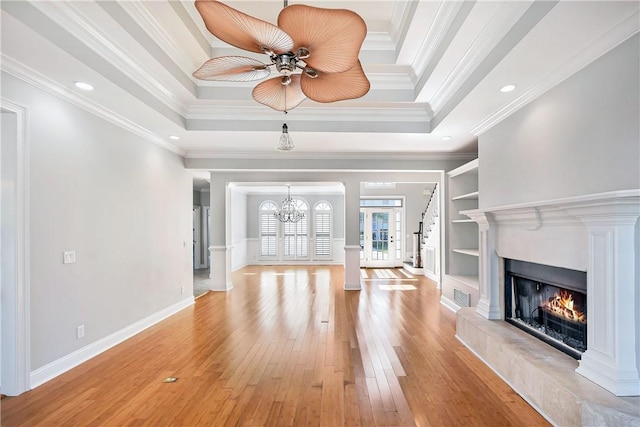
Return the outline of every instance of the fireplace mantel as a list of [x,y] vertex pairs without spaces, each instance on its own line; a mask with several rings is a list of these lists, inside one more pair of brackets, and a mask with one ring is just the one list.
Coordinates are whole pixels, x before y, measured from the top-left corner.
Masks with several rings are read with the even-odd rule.
[[640,188],[530,203],[471,210],[462,212],[479,224],[480,282],[480,297],[476,311],[486,319],[504,319],[504,308],[500,303],[502,289],[500,263],[502,257],[573,269],[587,272],[588,347],[576,371],[617,396],[640,396],[639,348],[640,272],[638,248],[636,244],[636,225],[640,216]]

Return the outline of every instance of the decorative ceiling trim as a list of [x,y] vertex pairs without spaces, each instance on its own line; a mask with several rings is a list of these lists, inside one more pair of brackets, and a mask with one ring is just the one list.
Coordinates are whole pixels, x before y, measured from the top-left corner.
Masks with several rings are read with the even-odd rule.
[[184,156],[184,151],[130,120],[118,114],[91,100],[81,96],[52,80],[35,70],[3,54],[0,56],[1,62],[1,70],[31,85],[109,122],[146,140],[178,155]]
[[389,34],[396,48],[396,58],[405,40],[414,15],[419,3],[420,2],[414,0],[405,2],[397,1],[395,2],[394,9],[390,23]]
[[[299,121],[312,120],[337,122],[354,120],[361,121],[401,121],[408,122],[417,120],[428,121],[433,117],[428,104],[405,104],[404,106],[398,105],[392,111],[384,106],[367,105],[355,107],[299,107],[287,116],[291,120]],[[187,112],[186,119],[207,119],[226,120],[230,119],[248,121],[254,121],[271,120],[282,121],[283,114],[267,109],[260,105],[239,105],[235,106],[223,105],[192,105]],[[334,116],[338,110],[339,117]]]
[[439,8],[426,36],[416,55],[416,60],[412,65],[413,71],[416,77],[422,76],[433,59],[446,36],[450,27],[454,21],[464,2],[452,1],[441,1]]
[[462,84],[458,90],[438,111],[434,117],[432,126],[437,127],[467,96],[495,67],[496,64],[503,60],[522,39],[558,4],[559,0],[554,1],[541,1],[532,3],[525,13],[520,18],[516,24],[509,29],[505,35],[482,61]]
[[511,2],[505,3],[504,8],[510,8],[507,12],[501,8],[499,12],[504,12],[494,14],[464,54],[459,62],[456,64],[442,84],[429,99],[430,104],[435,112],[439,111],[441,107],[447,103],[505,35],[509,29],[513,27],[530,6],[530,2],[519,1],[521,2]]
[[201,58],[195,60],[186,55],[184,48],[178,45],[173,38],[157,20],[149,10],[146,2],[125,1],[119,3],[123,10],[127,12],[140,28],[144,31],[162,48],[165,53],[187,76],[191,76],[192,72],[196,69],[208,58],[209,52],[204,50]]
[[145,90],[176,113],[183,115],[187,108],[187,104],[174,95],[172,91],[167,89],[164,84],[157,80],[153,74],[140,64],[138,59],[127,54],[125,50],[113,42],[113,37],[101,33],[88,17],[81,12],[76,5],[70,2],[33,2],[32,5],[65,30],[119,70]]
[[485,132],[523,107],[562,82],[636,34],[640,31],[640,13],[636,12],[621,22],[605,35],[578,52],[545,76],[536,84],[528,89],[524,93],[477,124],[470,130],[471,134],[478,136]]
[[[184,153],[184,159],[242,159],[269,160],[273,159],[280,160],[286,159],[305,160],[335,160],[338,158],[341,160],[410,160],[441,161],[445,160],[462,161],[472,160],[477,158],[477,153],[462,153],[458,152],[444,153],[426,153],[422,154],[402,152],[404,153],[393,153],[389,152],[381,153],[346,153],[334,154],[302,152],[290,152],[285,155],[280,152],[267,152],[257,155],[256,152],[242,152],[226,153],[214,150],[191,150],[187,149]],[[332,169],[327,171],[336,171]],[[423,172],[419,170],[415,172]]]

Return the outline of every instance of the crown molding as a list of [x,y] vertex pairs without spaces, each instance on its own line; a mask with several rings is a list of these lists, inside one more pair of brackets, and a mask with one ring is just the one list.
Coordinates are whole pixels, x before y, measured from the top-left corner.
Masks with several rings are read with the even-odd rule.
[[[133,19],[142,30],[146,32],[163,50],[171,59],[187,76],[191,76],[194,69],[191,65],[199,66],[198,61],[185,55],[185,51],[182,47],[178,45],[174,39],[157,20],[149,10],[146,2],[125,1],[118,3]],[[205,52],[204,52],[207,57],[209,52]]]
[[1,53],[1,62],[0,69],[5,72],[37,88],[55,96],[138,136],[165,149],[181,156],[184,156],[184,151],[130,120],[115,112],[106,108],[101,105],[70,90],[47,77],[35,70]]
[[399,153],[336,153],[332,154],[322,153],[295,152],[283,153],[278,151],[258,153],[254,152],[240,152],[228,153],[212,150],[192,150],[186,149],[183,156],[186,159],[244,159],[267,160],[334,160],[338,159],[343,160],[410,160],[441,161],[445,160],[462,161],[477,159],[477,153],[461,153],[457,152],[447,153],[426,153],[422,154],[401,152]]
[[476,38],[471,44],[460,60],[453,68],[449,74],[440,86],[430,98],[430,103],[434,111],[439,111],[441,107],[447,103],[455,94],[476,69],[505,35],[508,30],[514,26],[530,6],[530,2],[521,1],[519,2],[507,2],[501,8],[499,12],[503,11],[505,7],[510,9],[504,13],[495,13],[483,28]]
[[[289,120],[302,121],[319,121],[342,122],[357,120],[357,121],[398,122],[431,121],[432,113],[429,104],[424,104],[406,104],[404,109],[401,105],[391,110],[383,105],[373,105],[358,107],[298,107],[288,115]],[[234,120],[241,119],[245,121],[282,121],[283,116],[281,112],[275,112],[260,105],[205,105],[191,105],[186,115],[186,120],[209,120],[213,118],[217,120]]]
[[93,20],[80,11],[77,5],[73,2],[43,2],[39,1],[29,3],[61,27],[115,67],[157,99],[172,110],[181,115],[187,110],[187,104],[177,97],[142,64],[137,57],[129,55],[123,47],[116,44],[113,37],[103,33],[92,24]]
[[640,31],[640,13],[636,12],[621,22],[602,37],[589,44],[545,76],[536,84],[531,87],[521,95],[474,126],[469,132],[474,135],[480,135],[511,115],[582,69],[636,34]]
[[464,2],[454,1],[441,1],[435,17],[423,42],[418,50],[416,57],[416,61],[412,64],[413,72],[415,76],[422,76],[439,48],[449,29],[456,17]]

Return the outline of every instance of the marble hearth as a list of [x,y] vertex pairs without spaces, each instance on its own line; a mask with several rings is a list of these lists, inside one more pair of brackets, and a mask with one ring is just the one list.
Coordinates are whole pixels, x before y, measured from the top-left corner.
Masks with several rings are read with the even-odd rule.
[[[498,373],[545,416],[558,425],[640,425],[640,237],[638,221],[640,214],[640,189],[615,192],[463,212],[479,224],[480,282],[480,298],[476,308],[461,310],[458,315],[458,338]],[[512,259],[587,272],[588,347],[581,360],[577,361],[504,321],[504,258]],[[572,415],[563,415],[562,407]],[[523,382],[526,376],[532,381]]]

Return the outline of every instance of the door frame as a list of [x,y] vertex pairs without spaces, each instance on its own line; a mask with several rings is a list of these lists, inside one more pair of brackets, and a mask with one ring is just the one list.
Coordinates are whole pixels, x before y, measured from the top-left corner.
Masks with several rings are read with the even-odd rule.
[[401,254],[400,259],[396,259],[396,254],[398,238],[390,235],[390,240],[392,237],[394,241],[390,241],[388,249],[389,257],[388,262],[380,262],[373,260],[367,258],[367,250],[371,243],[367,236],[371,234],[371,214],[374,212],[388,212],[389,216],[389,233],[396,234],[395,223],[396,213],[400,212],[401,221],[402,221],[400,233],[401,233],[400,244],[404,246],[405,244],[402,233],[404,233],[405,225],[405,216],[404,199],[403,206],[399,207],[394,206],[386,207],[360,207],[360,213],[364,213],[364,227],[370,229],[364,231],[364,242],[363,244],[365,252],[364,259],[360,257],[360,266],[370,268],[390,268],[397,267],[402,265],[402,258],[404,254],[404,249],[401,245]]
[[[2,339],[1,385],[3,394],[16,396],[30,389],[30,281],[29,274],[30,269],[29,230],[29,155],[27,133],[27,109],[4,98],[0,98],[0,105],[2,110],[16,115],[16,137],[10,148],[13,153],[0,152],[0,159],[10,154],[16,165],[14,192],[10,195],[3,193],[0,199],[0,217],[3,205],[12,207],[14,220],[12,225],[16,235],[7,246],[11,254],[3,253],[2,259],[7,260],[9,254],[14,261],[11,266],[2,265],[2,270],[9,267],[15,272],[14,287],[2,280],[2,291],[3,297],[1,311],[4,322],[0,322]],[[14,333],[7,337],[7,326]],[[8,319],[13,320],[9,325]]]

